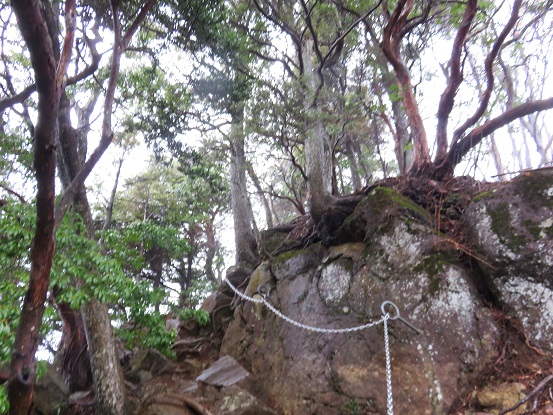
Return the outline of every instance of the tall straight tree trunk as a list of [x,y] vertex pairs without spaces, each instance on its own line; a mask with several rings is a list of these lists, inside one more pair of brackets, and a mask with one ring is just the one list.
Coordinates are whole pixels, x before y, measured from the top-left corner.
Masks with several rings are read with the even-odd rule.
[[495,133],[490,135],[491,147],[491,151],[495,166],[497,171],[498,177],[500,181],[506,181],[507,179],[504,169],[501,157],[501,155],[498,148],[495,137]]
[[214,259],[216,254],[217,248],[217,242],[215,236],[215,224],[214,224],[216,213],[212,213],[206,221],[205,227],[206,243],[206,253],[205,268],[206,278],[210,281],[216,284],[221,283],[217,279],[215,275],[214,268]]
[[127,409],[125,385],[115,345],[114,337],[107,305],[95,299],[93,299],[83,305],[81,309],[85,323],[88,346],[94,383],[96,415],[120,415],[125,414]]
[[331,188],[332,182],[331,175],[330,158],[328,153],[325,149],[326,134],[322,120],[322,113],[315,96],[320,82],[317,75],[314,71],[312,60],[312,41],[306,40],[302,49],[302,54],[304,66],[305,88],[305,94],[304,109],[307,117],[305,139],[306,172],[308,177],[309,207],[310,214],[315,223],[318,223],[327,209],[331,200]]
[[349,134],[345,136],[345,141],[344,145],[345,149],[345,154],[348,160],[349,164],[349,168],[351,173],[352,179],[352,183],[354,191],[361,189],[362,185],[361,178],[359,172],[360,169],[357,160],[356,156],[353,150],[352,139]]
[[253,214],[247,190],[246,171],[247,165],[245,155],[244,116],[244,102],[236,102],[232,114],[232,123],[230,133],[230,146],[231,150],[230,171],[230,186],[231,202],[233,217],[235,238],[236,256],[237,263],[241,262],[245,262],[253,266],[259,262],[259,257],[257,241],[253,220]]

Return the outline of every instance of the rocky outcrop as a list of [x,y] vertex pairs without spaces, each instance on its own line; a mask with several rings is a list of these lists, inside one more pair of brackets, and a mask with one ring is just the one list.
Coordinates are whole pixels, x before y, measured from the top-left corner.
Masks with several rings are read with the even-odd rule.
[[[497,190],[479,195],[459,216],[468,230],[468,240],[439,232],[436,217],[430,211],[390,188],[375,188],[358,206],[331,239],[338,245],[326,247],[321,242],[270,257],[254,271],[245,292],[251,296],[262,283],[271,288],[268,300],[290,318],[312,326],[335,328],[351,327],[380,319],[382,301],[389,300],[397,304],[402,314],[423,332],[419,335],[399,321],[390,322],[394,409],[399,414],[435,414],[456,413],[475,387],[481,387],[483,377],[501,357],[506,327],[498,321],[498,315],[506,311],[508,321],[519,321],[527,343],[550,354],[553,334],[551,266],[553,262],[553,179],[549,170],[525,175]],[[382,325],[354,333],[324,334],[310,332],[285,322],[258,304],[243,302],[236,309],[234,317],[225,335],[221,352],[236,357],[265,388],[275,409],[281,414],[386,414],[385,354]],[[473,398],[475,407],[497,413],[506,408],[500,403],[479,403]],[[275,242],[275,233],[271,235],[273,246],[283,246]]]
[[506,307],[511,315],[520,321],[527,336],[545,351],[553,353],[553,169],[544,169],[523,174],[507,185],[482,195],[474,201],[467,210],[465,217],[470,236],[470,243],[481,257],[482,269],[489,285],[502,305]]

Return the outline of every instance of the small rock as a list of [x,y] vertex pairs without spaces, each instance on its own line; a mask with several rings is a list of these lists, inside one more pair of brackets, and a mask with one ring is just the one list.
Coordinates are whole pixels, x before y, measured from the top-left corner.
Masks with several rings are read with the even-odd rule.
[[207,369],[198,376],[196,380],[210,385],[219,386],[230,386],[239,382],[248,377],[249,372],[240,365],[236,360],[229,356],[223,356],[218,360],[209,368]]
[[74,404],[87,398],[92,398],[92,393],[89,389],[88,391],[79,391],[72,394],[71,395],[68,400],[69,404]]
[[227,388],[223,388],[215,406],[216,413],[220,415],[277,415],[276,412],[264,404],[260,402],[252,395],[248,392],[235,385]]
[[[520,383],[503,383],[498,385],[485,387],[477,393],[477,397],[478,401],[483,407],[496,409],[499,412],[512,407],[526,395],[522,392],[526,387]],[[511,413],[515,415],[526,413],[526,405],[522,405]]]

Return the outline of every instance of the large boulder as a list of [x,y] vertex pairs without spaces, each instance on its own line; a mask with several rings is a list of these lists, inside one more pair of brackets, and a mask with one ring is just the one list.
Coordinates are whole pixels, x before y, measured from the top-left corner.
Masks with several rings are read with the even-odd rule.
[[519,320],[525,333],[530,340],[547,352],[553,352],[553,276],[552,272],[553,260],[553,169],[543,169],[522,174],[507,184],[491,192],[487,192],[476,198],[466,211],[464,218],[469,234],[469,244],[479,257],[482,269],[490,288],[500,303],[511,315]]
[[[454,407],[462,393],[467,393],[480,373],[496,358],[499,333],[491,312],[483,302],[470,272],[437,235],[425,210],[391,189],[377,189],[362,202],[337,234],[337,240],[344,241],[350,234],[352,242],[328,248],[320,244],[282,254],[262,265],[271,272],[272,289],[268,299],[287,316],[310,326],[333,328],[346,328],[381,319],[381,303],[386,300],[396,303],[402,314],[423,332],[420,336],[399,320],[390,323],[394,407],[397,413],[424,414],[444,414]],[[238,307],[223,341],[222,353],[234,356],[266,387],[276,408],[283,414],[340,415],[355,406],[362,413],[386,413],[386,379],[383,328],[382,324],[357,332],[332,334],[311,332],[286,322],[250,303],[244,303]],[[247,287],[247,292],[256,292],[259,277]]]

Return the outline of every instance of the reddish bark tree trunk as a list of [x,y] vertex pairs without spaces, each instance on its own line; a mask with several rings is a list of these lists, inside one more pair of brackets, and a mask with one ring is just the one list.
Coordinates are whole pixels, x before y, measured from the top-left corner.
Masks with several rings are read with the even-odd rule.
[[397,5],[396,8],[390,17],[384,31],[381,46],[383,52],[388,61],[392,66],[394,70],[399,88],[405,112],[407,115],[413,139],[413,154],[414,158],[411,172],[425,171],[430,167],[431,162],[426,133],[424,126],[413,91],[413,88],[409,71],[402,58],[400,52],[400,45],[403,38],[407,32],[408,18],[413,6],[413,0],[400,0]]
[[22,308],[11,361],[8,388],[8,393],[11,415],[27,415],[32,401],[35,379],[35,367],[34,358],[39,342],[39,332],[45,308],[45,301],[49,285],[51,268],[55,247],[54,235],[55,183],[55,142],[58,110],[62,88],[62,83],[73,42],[75,5],[73,0],[66,1],[66,36],[63,51],[59,64],[56,61],[52,42],[40,2],[29,0],[14,0],[12,4],[21,32],[29,51],[36,82],[38,97],[38,117],[34,139],[34,165],[37,179],[36,216],[36,228],[30,254],[31,268],[29,285]]

